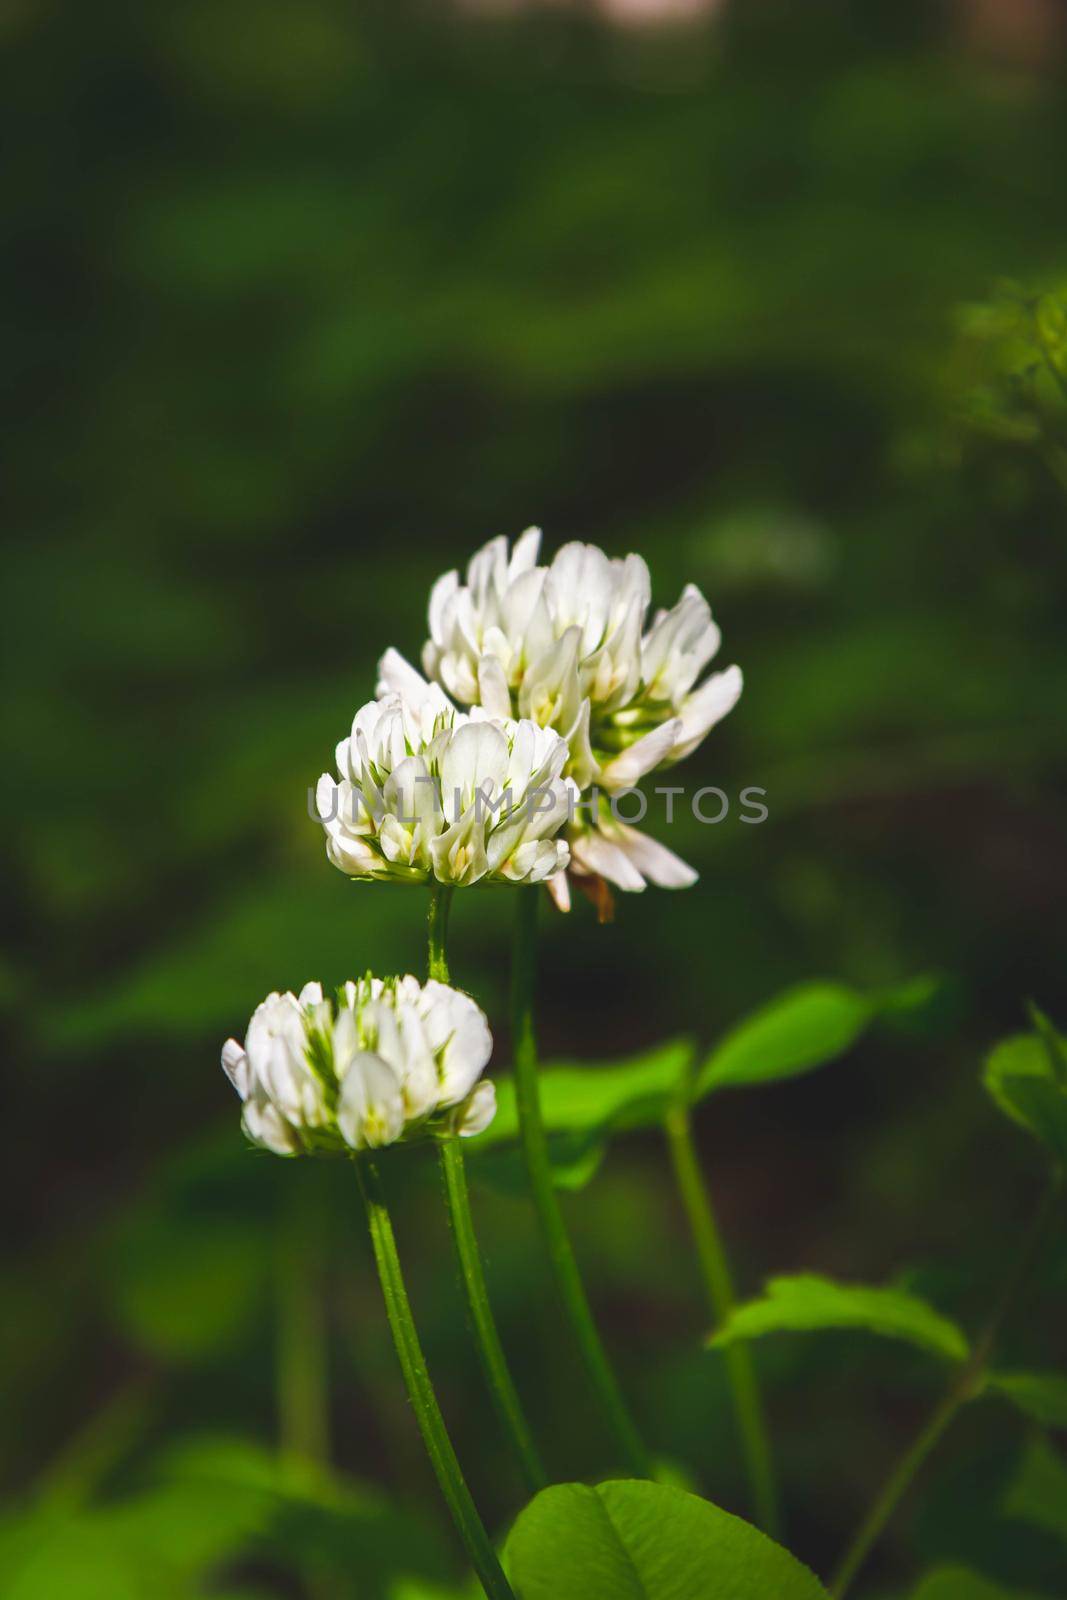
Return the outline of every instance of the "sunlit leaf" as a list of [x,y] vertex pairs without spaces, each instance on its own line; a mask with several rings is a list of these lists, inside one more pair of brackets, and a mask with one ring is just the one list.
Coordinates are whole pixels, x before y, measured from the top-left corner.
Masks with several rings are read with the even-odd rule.
[[954,1361],[964,1360],[968,1352],[967,1340],[957,1326],[923,1300],[903,1290],[840,1283],[812,1274],[770,1279],[763,1296],[737,1307],[721,1329],[710,1337],[708,1346],[715,1348],[777,1332],[856,1329],[907,1341],[919,1348]]
[[725,1087],[760,1084],[794,1077],[829,1063],[849,1049],[878,1015],[904,1012],[926,1004],[936,985],[935,980],[923,977],[880,993],[862,994],[843,985],[829,982],[810,982],[791,988],[739,1023],[712,1051],[697,1075],[695,1098]]
[[[597,1136],[609,1130],[648,1126],[658,1121],[681,1085],[692,1057],[692,1042],[680,1038],[638,1056],[611,1064],[547,1064],[539,1070],[542,1116],[547,1132]],[[509,1076],[497,1080],[497,1114],[493,1123],[472,1145],[482,1149],[517,1138],[518,1119],[514,1082]]]
[[579,1484],[557,1485],[542,1492],[523,1510],[506,1543],[505,1562],[519,1600],[695,1600],[769,1600],[825,1600],[825,1591],[811,1572],[755,1528],[694,1495],[654,1483],[619,1481],[592,1487]]
[[1067,1375],[1056,1373],[1010,1372],[994,1372],[987,1378],[987,1388],[991,1391],[1003,1395],[1027,1415],[1047,1427],[1067,1428]]
[[934,1570],[925,1577],[911,1596],[911,1600],[1042,1600],[1039,1596],[1013,1589],[1009,1590],[979,1575],[960,1567],[948,1566]]
[[1043,1142],[1059,1162],[1067,1162],[1067,1087],[1061,1082],[1047,1042],[1037,1032],[1012,1036],[997,1045],[987,1059],[984,1074],[985,1085],[995,1102],[1006,1115]]
[[1008,1516],[1027,1522],[1067,1542],[1067,1465],[1044,1437],[1037,1437],[1028,1443],[1018,1471],[1005,1497],[1004,1510]]

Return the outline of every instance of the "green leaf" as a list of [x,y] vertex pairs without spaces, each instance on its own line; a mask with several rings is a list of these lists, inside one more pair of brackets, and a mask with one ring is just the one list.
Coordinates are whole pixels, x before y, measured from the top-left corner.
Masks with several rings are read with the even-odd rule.
[[1067,1542],[1067,1466],[1045,1438],[1037,1437],[1028,1444],[1019,1470],[1005,1498],[1004,1509],[1007,1516],[1022,1520],[1042,1529]]
[[1028,1416],[1048,1427],[1067,1428],[1067,1376],[1058,1373],[996,1372],[988,1376],[986,1389],[1003,1395]]
[[721,1088],[770,1082],[797,1076],[833,1061],[852,1046],[872,1020],[883,1014],[896,1016],[927,1004],[936,981],[924,976],[879,993],[865,995],[838,983],[810,982],[789,989],[737,1025],[712,1051],[697,1077],[695,1100]]
[[[547,1132],[601,1137],[606,1131],[651,1126],[661,1119],[672,1097],[679,1092],[693,1055],[692,1041],[678,1038],[635,1057],[606,1065],[549,1064],[539,1071],[542,1115]],[[471,1143],[474,1152],[518,1138],[518,1119],[513,1079],[506,1077],[497,1080],[497,1114],[488,1128]]]
[[957,1362],[966,1359],[969,1350],[966,1339],[958,1327],[923,1300],[901,1289],[843,1284],[812,1274],[770,1279],[762,1297],[737,1307],[723,1326],[707,1342],[714,1348],[776,1332],[836,1329],[860,1329],[909,1342],[927,1351]]
[[695,1600],[826,1600],[825,1590],[806,1567],[752,1526],[693,1495],[655,1483],[616,1481],[593,1487],[577,1484],[558,1485],[541,1492],[521,1513],[507,1541],[504,1560],[519,1600]]
[[1060,1081],[1055,1057],[1046,1040],[1036,1033],[1015,1035],[998,1044],[987,1059],[984,1075],[985,1086],[1001,1110],[1046,1145],[1057,1161],[1067,1163],[1067,1090]]
[[1052,1074],[1061,1087],[1067,1090],[1067,1043],[1051,1021],[1032,1001],[1027,1008],[1033,1027],[1044,1045]]
[[962,1567],[946,1566],[927,1574],[912,1595],[912,1600],[1040,1600],[1040,1597],[1005,1588]]

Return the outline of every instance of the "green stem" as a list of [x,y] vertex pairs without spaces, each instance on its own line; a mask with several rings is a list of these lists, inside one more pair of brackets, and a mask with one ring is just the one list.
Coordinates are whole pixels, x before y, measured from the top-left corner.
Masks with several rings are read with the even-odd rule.
[[515,1600],[462,1474],[437,1401],[411,1313],[390,1218],[376,1165],[365,1155],[356,1164],[389,1323],[412,1407],[441,1489],[469,1557],[489,1600]]
[[439,1146],[440,1161],[453,1236],[480,1358],[501,1425],[515,1452],[526,1488],[532,1495],[545,1486],[547,1479],[506,1360],[489,1300],[482,1261],[473,1225],[463,1152],[459,1136],[452,1134],[441,1139]]
[[650,1477],[650,1462],[607,1359],[591,1313],[553,1183],[547,1140],[541,1114],[533,1010],[536,969],[536,929],[539,889],[524,888],[516,896],[515,938],[512,971],[512,1004],[514,1072],[521,1147],[536,1212],[561,1303],[571,1325],[594,1393],[598,1397],[627,1470],[636,1477]]
[[[694,1240],[708,1303],[714,1322],[722,1323],[736,1305],[730,1270],[693,1141],[689,1107],[678,1104],[667,1115],[665,1128],[675,1176]],[[779,1511],[774,1474],[753,1358],[747,1345],[740,1343],[726,1346],[725,1355],[737,1425],[745,1457],[753,1506],[760,1525],[773,1537],[779,1534]]]
[[430,902],[428,920],[428,977],[446,984],[450,981],[449,969],[446,952],[446,939],[448,919],[453,893],[453,888],[432,881],[430,887]]
[[[547,1480],[508,1367],[489,1300],[482,1260],[475,1233],[460,1137],[447,1133],[440,1142],[439,1154],[452,1233],[477,1346],[490,1392],[505,1433],[515,1451],[526,1487],[532,1493],[545,1486]],[[446,983],[450,977],[446,949],[446,936],[452,889],[432,882],[428,929],[428,975]]]
[[1015,1258],[1004,1289],[990,1318],[967,1360],[915,1441],[890,1476],[842,1558],[831,1585],[832,1600],[842,1600],[915,1477],[961,1408],[982,1391],[992,1353],[1005,1321],[1013,1311],[1039,1257],[1063,1182],[1063,1174],[1057,1171],[1039,1205]]
[[324,1312],[322,1241],[324,1209],[320,1202],[319,1174],[311,1165],[297,1175],[296,1192],[280,1230],[277,1287],[277,1387],[279,1434],[282,1453],[322,1465],[329,1457],[328,1398],[328,1343]]

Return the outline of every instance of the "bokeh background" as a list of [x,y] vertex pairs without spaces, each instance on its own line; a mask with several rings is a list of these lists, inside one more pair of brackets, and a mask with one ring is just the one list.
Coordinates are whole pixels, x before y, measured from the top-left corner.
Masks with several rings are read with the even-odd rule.
[[[608,928],[584,904],[544,922],[542,1036],[546,1054],[595,1061],[686,1032],[705,1042],[792,981],[822,975],[869,988],[935,972],[938,998],[904,1029],[876,1031],[840,1065],[771,1092],[722,1095],[699,1119],[700,1141],[743,1293],[772,1272],[811,1269],[878,1283],[904,1271],[969,1326],[988,1304],[1037,1190],[1033,1152],[986,1105],[977,1078],[988,1044],[1019,1025],[1026,996],[1064,1016],[1067,412],[1060,286],[1067,282],[1065,25],[1055,0],[545,4],[210,0],[140,6],[15,0],[0,19],[9,166],[4,212],[6,793],[8,939],[3,959],[4,1195],[0,1567],[16,1600],[433,1594],[458,1581],[458,1562],[394,1367],[350,1172],[258,1157],[244,1149],[217,1052],[268,989],[422,963],[422,892],[353,886],[328,866],[305,800],[391,643],[417,654],[430,582],[489,537],[541,523],[550,549],[575,536],[647,556],[659,605],[694,580],[709,596],[747,690],[686,771],[691,782],[767,788],[769,821],[658,829],[702,874],[693,891],[623,897]],[[704,1352],[700,1285],[659,1139],[625,1140],[567,1209],[609,1344],[655,1451],[725,1507],[747,1509],[720,1360]],[[758,1348],[798,1553],[824,1572],[934,1392],[922,1360],[866,1341],[778,1339]],[[1067,1594],[1063,1547],[1005,1521],[999,1506],[1022,1436],[992,1403],[965,1418],[870,1570],[867,1593],[899,1595],[926,1565],[958,1558],[1005,1580]],[[476,1176],[475,1201],[503,1331],[556,1476],[597,1477],[613,1468],[555,1309],[525,1202]],[[478,1501],[498,1529],[521,1505],[466,1336],[432,1160],[416,1151],[390,1165],[402,1242],[431,1365]],[[456,903],[453,972],[489,1009],[507,1066],[505,934],[510,895],[485,890]],[[1009,1342],[1013,1363],[1049,1366],[1064,1355],[1067,1255],[1062,1250]],[[320,1349],[329,1376],[328,1444],[304,1432],[306,1360]],[[298,1467],[327,1448],[333,1479]]]

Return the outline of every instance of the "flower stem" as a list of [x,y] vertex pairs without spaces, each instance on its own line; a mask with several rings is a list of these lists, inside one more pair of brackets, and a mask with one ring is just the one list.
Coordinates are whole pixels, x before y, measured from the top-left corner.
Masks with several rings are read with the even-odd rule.
[[[502,1426],[516,1454],[526,1488],[532,1493],[545,1486],[547,1480],[509,1369],[490,1304],[482,1260],[474,1227],[460,1136],[447,1132],[439,1142],[439,1155],[449,1219],[474,1334],[487,1383]],[[447,921],[453,890],[432,882],[428,929],[428,976],[447,983],[450,977],[446,948]]]
[[843,1556],[831,1584],[832,1600],[842,1600],[921,1467],[962,1407],[981,1392],[995,1345],[1006,1319],[1013,1312],[1040,1255],[1062,1186],[1064,1173],[1057,1171],[1040,1203],[1014,1259],[1013,1266],[995,1308],[971,1354],[916,1439],[888,1479]]
[[462,1474],[437,1401],[411,1313],[390,1218],[377,1168],[371,1159],[363,1155],[356,1164],[389,1323],[412,1407],[441,1489],[469,1557],[489,1600],[515,1600]]
[[446,935],[453,888],[431,880],[430,889],[430,902],[428,920],[428,977],[446,984],[450,981],[449,969],[446,952]]
[[[731,1275],[711,1201],[694,1146],[689,1108],[676,1104],[666,1116],[665,1129],[676,1180],[692,1233],[710,1310],[715,1322],[724,1322],[736,1304]],[[725,1354],[737,1425],[745,1457],[752,1501],[758,1522],[768,1534],[779,1536],[779,1512],[775,1480],[752,1353],[746,1344],[727,1345]]]
[[533,1010],[536,970],[536,930],[539,890],[526,887],[516,895],[516,916],[512,976],[512,1005],[514,1070],[520,1141],[534,1204],[560,1299],[576,1339],[591,1384],[611,1427],[623,1464],[636,1477],[650,1477],[649,1457],[628,1411],[597,1332],[553,1184],[547,1140],[541,1114]]
[[527,1489],[532,1495],[545,1486],[547,1479],[506,1360],[488,1296],[482,1260],[473,1226],[463,1152],[459,1136],[451,1133],[440,1140],[439,1153],[452,1232],[480,1358],[501,1425],[514,1450]]

